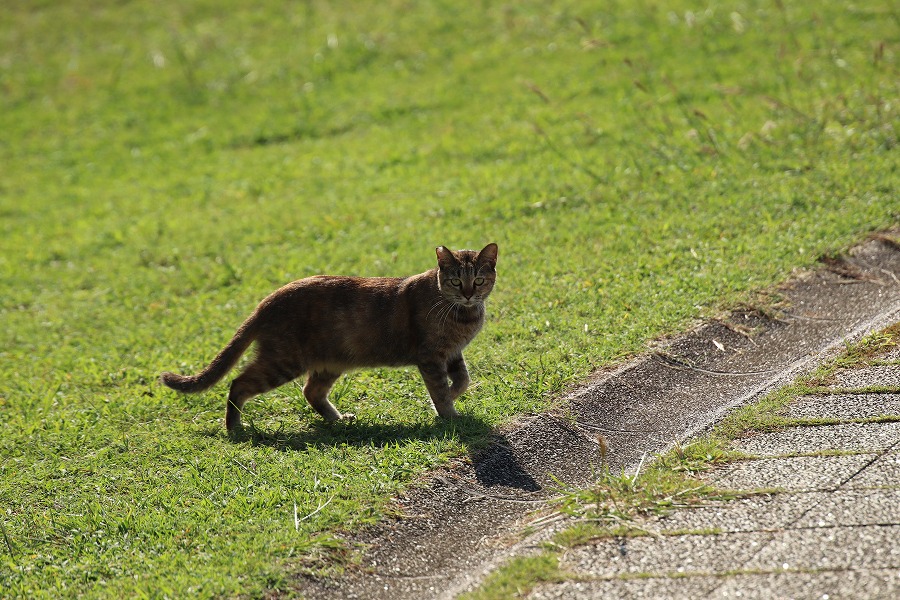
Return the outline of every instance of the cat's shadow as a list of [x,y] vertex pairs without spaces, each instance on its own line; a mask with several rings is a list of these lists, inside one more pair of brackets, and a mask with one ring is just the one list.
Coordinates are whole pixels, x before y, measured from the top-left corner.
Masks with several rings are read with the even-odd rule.
[[[489,424],[477,417],[464,414],[450,421],[436,418],[433,422],[413,424],[389,423],[377,423],[355,420],[329,424],[319,421],[302,430],[289,430],[281,429],[270,431],[257,427],[251,421],[239,431],[228,435],[232,443],[249,443],[253,446],[265,446],[280,451],[304,451],[311,448],[321,448],[341,445],[382,447],[404,441],[437,439],[455,437],[465,446],[472,462],[476,477],[481,484],[487,487],[500,486],[510,487],[530,492],[537,491],[542,488],[521,464],[504,435],[495,432]],[[222,435],[221,430],[217,428],[203,431],[201,435],[208,437],[218,437]]]
[[[468,448],[485,445],[493,429],[478,417],[463,415],[451,421],[436,419],[429,423],[406,424],[398,423],[382,423],[354,420],[343,421],[336,423],[313,422],[306,429],[298,430],[280,429],[273,431],[255,426],[252,421],[244,425],[240,431],[228,435],[233,443],[249,443],[254,446],[266,446],[281,451],[303,451],[311,447],[335,446],[340,444],[381,447],[403,441],[456,437]],[[205,433],[215,436],[222,435],[218,430]]]

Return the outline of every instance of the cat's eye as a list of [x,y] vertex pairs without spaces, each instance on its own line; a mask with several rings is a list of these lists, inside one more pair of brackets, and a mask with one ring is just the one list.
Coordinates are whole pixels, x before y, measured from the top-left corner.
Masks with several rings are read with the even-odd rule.
[[485,281],[483,277],[479,277],[474,280],[474,284],[477,286],[483,285]]
[[454,279],[456,278],[452,279],[451,278],[450,282],[453,286],[457,287],[461,287],[462,283],[460,279]]

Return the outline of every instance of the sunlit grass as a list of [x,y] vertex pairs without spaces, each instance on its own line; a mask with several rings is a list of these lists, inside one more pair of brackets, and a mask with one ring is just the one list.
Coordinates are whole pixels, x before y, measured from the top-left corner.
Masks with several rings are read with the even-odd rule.
[[[6,8],[0,30],[0,413],[4,434],[0,447],[0,585],[13,596],[235,594],[287,586],[294,571],[340,568],[355,550],[338,542],[341,533],[378,520],[393,494],[439,463],[477,447],[493,426],[546,406],[552,397],[590,370],[642,350],[646,342],[726,307],[898,220],[896,22],[889,3],[790,5],[762,2],[697,5],[614,2],[601,7],[575,2],[474,5],[261,2],[252,3],[20,3]],[[489,303],[490,320],[467,354],[475,386],[459,403],[466,420],[456,425],[435,424],[419,375],[407,370],[361,372],[338,384],[335,403],[359,416],[355,426],[324,428],[291,385],[247,405],[251,436],[235,445],[223,434],[224,385],[198,396],[181,397],[155,384],[160,370],[195,371],[208,361],[260,299],[286,281],[316,273],[402,276],[432,267],[435,245],[480,248],[490,240],[500,244],[499,283]]]

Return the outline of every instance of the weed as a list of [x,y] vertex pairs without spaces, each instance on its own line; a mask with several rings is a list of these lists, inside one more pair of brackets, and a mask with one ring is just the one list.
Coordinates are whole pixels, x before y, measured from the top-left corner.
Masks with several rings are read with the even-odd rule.
[[461,600],[498,600],[512,598],[525,598],[532,588],[541,583],[559,581],[572,578],[559,570],[558,557],[554,552],[543,552],[534,556],[515,558],[505,565],[503,569],[489,575],[482,586],[470,593],[461,595]]

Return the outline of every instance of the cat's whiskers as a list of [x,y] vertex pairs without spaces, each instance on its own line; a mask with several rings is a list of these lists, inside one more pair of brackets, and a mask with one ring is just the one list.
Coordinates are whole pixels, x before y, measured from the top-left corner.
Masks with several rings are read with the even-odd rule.
[[431,313],[438,307],[438,311],[437,315],[439,319],[441,311],[446,302],[444,298],[439,298],[435,304],[431,307],[426,315],[426,321],[429,318]]
[[439,327],[442,332],[445,328],[446,324],[452,311],[453,311],[457,304],[451,302],[446,305],[446,308],[439,313]]
[[451,317],[455,320],[458,320],[460,310],[462,306],[459,302],[451,302],[450,308],[446,313],[443,325],[446,325],[447,322],[450,321]]

